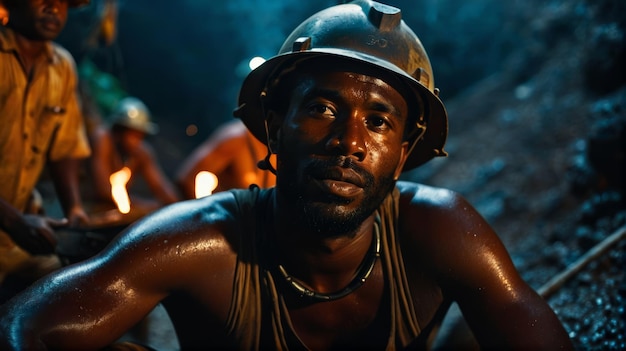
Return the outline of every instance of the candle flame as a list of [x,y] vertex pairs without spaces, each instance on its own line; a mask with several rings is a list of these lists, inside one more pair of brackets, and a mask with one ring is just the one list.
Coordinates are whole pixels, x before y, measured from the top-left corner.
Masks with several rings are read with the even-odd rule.
[[211,195],[213,191],[217,188],[218,182],[218,178],[214,173],[206,171],[200,171],[195,178],[195,199]]
[[119,212],[126,214],[130,212],[130,201],[126,186],[131,177],[131,170],[127,167],[125,167],[120,170],[114,173],[110,176],[111,189],[112,197],[118,208]]

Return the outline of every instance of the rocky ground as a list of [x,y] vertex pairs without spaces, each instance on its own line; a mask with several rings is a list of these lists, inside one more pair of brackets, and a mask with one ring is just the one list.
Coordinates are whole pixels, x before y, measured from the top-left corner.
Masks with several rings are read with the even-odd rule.
[[[592,3],[573,1],[559,8],[559,18],[544,13],[528,25],[542,41],[558,35],[540,61],[527,68],[528,56],[512,57],[508,68],[468,89],[464,94],[448,102],[450,119],[449,158],[438,160],[406,177],[457,190],[467,197],[492,224],[504,241],[523,276],[532,286],[547,293],[546,298],[563,322],[577,348],[581,350],[626,350],[626,322],[625,235],[561,284],[549,287],[545,285],[555,276],[571,267],[594,247],[614,233],[626,231],[626,201],[624,197],[624,165],[626,118],[626,90],[624,86],[624,6],[610,1]],[[562,17],[577,17],[564,30]],[[576,11],[584,6],[588,11],[579,16]]]
[[[549,128],[555,132],[545,136],[540,125],[541,112],[524,112],[539,107],[538,101],[528,101],[486,113],[469,125],[461,127],[462,133],[450,136],[449,159],[436,161],[429,169],[413,175],[424,182],[454,189],[465,195],[490,221],[505,243],[524,278],[536,289],[549,292],[546,297],[561,319],[579,350],[626,349],[624,300],[626,296],[626,282],[624,270],[626,266],[626,236],[594,259],[561,285],[547,286],[552,278],[570,268],[593,248],[614,233],[626,231],[626,208],[622,192],[606,186],[605,182],[590,165],[587,155],[589,142],[588,127],[581,128],[583,121],[576,125],[576,114],[558,111],[552,112],[558,115],[562,113],[571,117],[545,122],[558,125]],[[486,86],[484,93],[474,92],[468,101],[456,101],[450,109],[451,119],[457,113],[467,112],[475,102],[488,100],[492,94]],[[581,120],[590,119],[593,114],[579,113]],[[622,91],[615,97],[623,103],[626,94]],[[516,121],[502,120],[505,116],[517,115]],[[607,103],[612,107],[625,106],[613,101]],[[623,123],[620,145],[623,157]],[[517,122],[517,126],[506,125]],[[499,129],[508,130],[500,134]]]

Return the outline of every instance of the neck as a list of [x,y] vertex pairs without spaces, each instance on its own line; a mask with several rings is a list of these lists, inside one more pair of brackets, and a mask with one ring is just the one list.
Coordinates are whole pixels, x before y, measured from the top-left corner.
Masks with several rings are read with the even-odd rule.
[[296,252],[293,256],[302,257],[311,256],[329,258],[346,256],[355,251],[363,251],[358,248],[367,247],[371,241],[374,222],[374,214],[365,220],[356,231],[340,234],[335,233],[331,236],[326,236],[322,233],[304,227],[277,221],[274,227],[276,239],[280,246],[288,248],[290,252]]
[[334,292],[346,287],[355,276],[363,262],[369,260],[367,256],[373,245],[374,239],[374,215],[367,218],[355,232],[327,237],[293,221],[285,221],[284,218],[293,218],[280,212],[278,208],[273,207],[278,210],[274,214],[274,227],[277,263],[281,265],[288,274],[308,288],[320,292]]
[[[310,302],[327,302],[340,299],[353,293],[364,284],[373,271],[381,252],[381,234],[378,227],[376,227],[373,235],[372,242],[368,251],[350,279],[343,287],[336,287],[338,283],[344,280],[341,274],[335,274],[327,275],[326,281],[318,279],[308,279],[315,284],[309,283],[309,286],[317,285],[317,288],[308,288],[305,283],[300,281],[287,273],[283,265],[278,265],[278,271],[291,291]],[[324,276],[318,275],[319,278]],[[313,274],[312,278],[316,278]],[[324,289],[320,291],[320,287]]]
[[20,59],[21,60],[26,72],[30,72],[35,62],[42,57],[45,53],[47,49],[47,41],[36,40],[32,40],[26,37],[15,31],[15,40]]
[[296,205],[281,197],[279,189],[275,188],[272,194],[271,204],[272,210],[272,227],[278,242],[284,243],[286,247],[295,248],[301,253],[310,253],[316,255],[332,254],[340,252],[345,248],[359,241],[361,237],[366,236],[369,238],[374,224],[375,213],[368,217],[355,229],[344,232],[331,231],[325,232],[311,226],[303,221],[300,215],[294,209]]

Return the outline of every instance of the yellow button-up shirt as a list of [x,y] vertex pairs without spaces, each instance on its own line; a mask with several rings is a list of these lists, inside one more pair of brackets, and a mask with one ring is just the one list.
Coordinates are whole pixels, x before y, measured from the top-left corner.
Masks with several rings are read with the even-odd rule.
[[24,209],[28,199],[38,180],[47,160],[53,161],[68,158],[84,158],[91,154],[76,93],[77,78],[74,60],[66,50],[52,43],[48,45],[46,60],[41,60],[35,65],[32,78],[28,78],[18,58],[13,30],[6,28],[0,28],[0,196],[20,210]]
[[[77,78],[74,60],[68,52],[57,44],[48,43],[45,58],[36,62],[30,79],[20,62],[15,39],[15,34],[11,29],[0,26],[0,197],[22,212],[47,162],[68,158],[84,158],[91,154],[77,95]],[[0,247],[12,246],[7,234],[0,231]],[[2,257],[0,257],[0,273],[2,270]]]

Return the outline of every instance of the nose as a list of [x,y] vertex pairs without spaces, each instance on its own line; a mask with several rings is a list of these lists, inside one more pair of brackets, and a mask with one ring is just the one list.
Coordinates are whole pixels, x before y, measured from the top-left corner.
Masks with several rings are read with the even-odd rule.
[[333,152],[339,154],[352,157],[359,161],[363,161],[367,154],[367,149],[365,139],[366,127],[355,118],[349,120],[342,123],[339,122],[334,126],[335,130],[329,138],[326,144],[327,151]]
[[58,13],[60,8],[61,2],[65,1],[67,0],[46,0],[44,3],[44,11],[48,13],[54,13],[54,14]]

